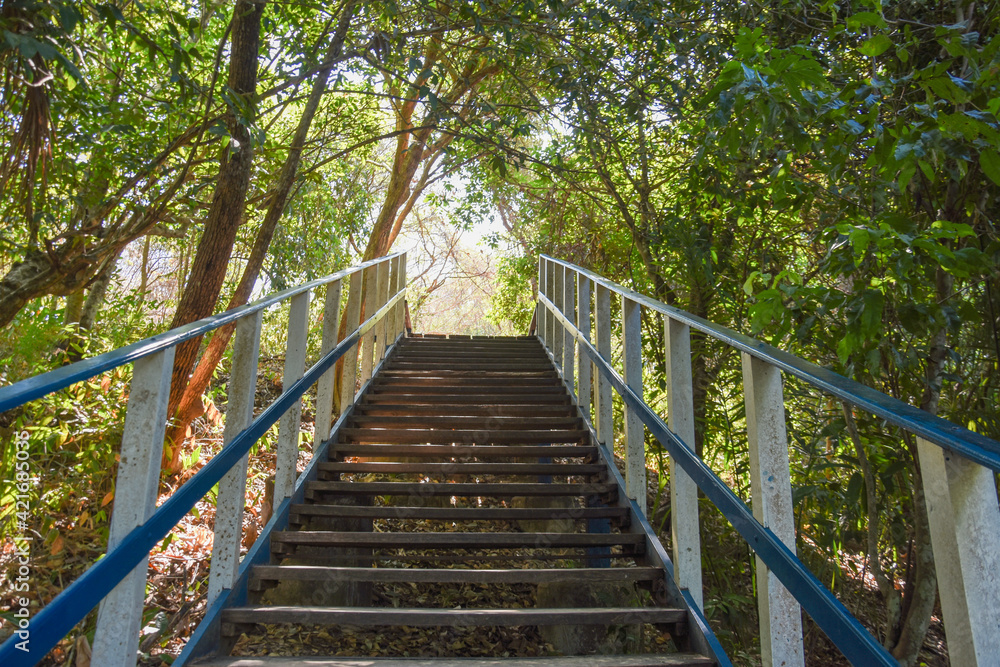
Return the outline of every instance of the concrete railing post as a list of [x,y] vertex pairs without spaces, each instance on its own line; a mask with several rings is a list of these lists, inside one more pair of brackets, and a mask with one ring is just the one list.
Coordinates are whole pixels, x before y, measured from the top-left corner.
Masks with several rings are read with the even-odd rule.
[[[611,363],[611,293],[610,289],[601,284],[597,284],[595,300],[595,314],[596,348],[598,353],[606,362]],[[603,373],[599,373],[595,408],[596,420],[596,428],[599,441],[610,448],[614,446],[613,421],[613,388],[610,382]]]
[[[277,442],[274,496],[275,507],[285,498],[291,496],[297,475],[298,443],[301,420],[301,398],[281,417]],[[291,298],[287,331],[286,350],[283,378],[283,391],[302,377],[305,369],[310,292],[306,291]]]
[[[225,474],[220,482],[216,504],[213,547],[206,607],[211,607],[223,591],[233,588],[238,572],[247,477],[248,453]],[[262,310],[243,317],[237,322],[231,375],[228,387],[228,399],[223,438],[224,445],[229,443],[252,422],[258,365]]]
[[1000,517],[994,473],[990,470],[918,437],[918,453],[946,636],[951,664],[976,667],[996,664],[1000,653],[1000,542]]
[[[742,362],[751,473],[752,506],[754,517],[764,526],[768,528],[794,553],[795,549],[795,535],[788,451],[781,376],[777,368],[744,352]],[[757,556],[756,565],[762,665],[766,666],[797,667],[804,664],[800,606],[791,594]]]
[[[335,367],[331,367],[321,376],[317,386],[315,439],[317,445],[328,439],[332,428],[336,378]],[[324,306],[321,346],[321,357],[326,355],[336,346],[339,327],[340,308],[342,285],[341,279],[327,285]]]
[[[575,377],[576,355],[576,341],[575,337],[569,328],[563,328],[563,359],[562,364],[564,381],[571,395],[576,396]],[[561,267],[563,271],[563,314],[569,322],[576,323],[576,308],[575,304],[576,294],[576,271],[568,267]]]
[[[341,379],[341,396],[340,412],[342,416],[354,402],[357,386],[359,359],[360,341],[352,350],[348,351],[343,358],[343,363]],[[348,297],[344,317],[346,329],[348,336],[358,327],[359,323],[363,290],[363,270],[357,270],[350,275]]]
[[[703,607],[703,596],[698,498],[698,488],[692,479],[677,465],[674,457],[670,457],[669,466],[671,501],[671,519],[674,577],[680,588],[687,588],[699,607]],[[695,430],[690,333],[689,326],[664,315],[665,351],[669,428],[694,452]]]
[[[577,314],[576,325],[588,342],[592,341],[591,308],[591,280],[582,274],[577,274]],[[592,363],[589,357],[581,350],[578,354],[578,388],[577,392],[578,402],[585,415],[589,418],[591,414],[592,376]]]
[[[371,317],[388,302],[389,296],[390,264],[390,259],[385,259],[378,264],[377,279],[377,292],[376,308],[365,317]],[[373,329],[376,333],[374,363],[379,363],[384,359],[388,346],[388,333],[389,329],[388,316],[381,319]]]
[[[636,501],[641,511],[645,514],[647,508],[646,477],[644,439],[644,426],[636,411],[626,406],[625,411],[625,469],[626,495]],[[643,393],[641,343],[641,307],[639,303],[623,295],[622,300],[622,333],[625,383],[642,399]]]
[[[366,321],[377,311],[379,294],[378,283],[378,264],[367,267],[364,271],[364,310],[362,321]],[[360,358],[360,381],[363,386],[372,376],[375,338],[377,327],[373,327],[362,338],[359,344]]]
[[[175,347],[135,361],[126,413],[116,481],[115,494],[107,551],[113,550],[131,530],[145,522],[155,510],[167,413],[167,407]],[[136,664],[140,629],[147,582],[148,555],[112,591],[100,604],[92,654],[92,664],[119,667]]]

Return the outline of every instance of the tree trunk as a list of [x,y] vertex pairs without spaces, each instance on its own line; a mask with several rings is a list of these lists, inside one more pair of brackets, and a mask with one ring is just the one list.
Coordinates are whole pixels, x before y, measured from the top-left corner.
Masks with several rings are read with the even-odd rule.
[[[262,225],[258,233],[240,281],[227,306],[227,310],[243,305],[248,301],[261,270],[276,228],[281,218],[301,161],[301,155],[314,117],[326,88],[332,67],[318,71],[298,125]],[[204,412],[202,397],[235,329],[235,324],[216,330],[177,404],[169,405],[169,414],[177,415],[167,434],[167,441],[174,444],[169,460],[163,464],[170,473],[178,472],[180,446],[192,421]],[[324,62],[331,62],[341,54],[356,4],[353,0],[345,7]]]
[[[227,128],[234,142],[223,150],[219,174],[203,233],[194,258],[187,283],[170,328],[184,325],[210,315],[213,311],[223,284],[238,229],[242,221],[254,154],[249,128],[242,124],[234,113],[226,115]],[[233,18],[228,86],[234,94],[241,97],[246,109],[254,109],[262,13],[266,5],[264,1],[237,0]],[[176,347],[170,396],[170,404],[177,405],[188,383],[188,377],[197,355],[200,339],[192,339]]]

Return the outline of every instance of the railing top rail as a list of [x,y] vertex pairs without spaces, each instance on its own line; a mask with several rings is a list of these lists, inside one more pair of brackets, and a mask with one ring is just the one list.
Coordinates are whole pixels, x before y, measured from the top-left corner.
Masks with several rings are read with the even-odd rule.
[[143,340],[0,388],[0,413],[4,412],[56,391],[202,335],[299,294],[344,278],[368,267],[403,254],[394,253],[285,290],[268,295],[249,304],[178,327]]
[[620,285],[583,267],[542,254],[543,259],[573,270],[595,282],[648,308],[684,323],[730,346],[767,362],[835,396],[931,442],[1000,473],[1000,443],[846,377],[758,340],[691,314]]

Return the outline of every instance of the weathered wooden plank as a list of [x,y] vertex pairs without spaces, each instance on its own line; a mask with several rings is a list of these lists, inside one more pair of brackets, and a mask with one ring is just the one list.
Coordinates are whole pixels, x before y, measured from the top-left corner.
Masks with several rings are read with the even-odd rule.
[[304,607],[262,606],[258,607],[237,607],[224,610],[222,614],[224,629],[226,624],[345,624],[356,626],[380,626],[403,625],[418,627],[444,626],[452,627],[583,625],[671,624],[685,621],[687,610],[661,607],[635,608],[612,608],[456,609],[336,607]]
[[568,394],[538,394],[527,392],[519,394],[472,393],[468,392],[451,394],[434,394],[390,392],[392,393],[366,393],[363,399],[364,403],[409,403],[420,405],[443,403],[452,404],[498,405],[511,404],[571,404],[572,400]]
[[348,455],[382,457],[395,455],[408,457],[423,456],[437,457],[442,456],[455,456],[485,458],[501,457],[506,458],[572,457],[591,458],[597,455],[597,448],[589,445],[568,445],[546,447],[525,445],[518,446],[498,445],[405,445],[340,443],[335,445],[331,455]]
[[442,463],[419,462],[323,462],[318,464],[321,471],[331,473],[367,473],[398,474],[402,473],[441,474],[528,475],[592,475],[604,472],[607,468],[602,464],[514,463],[450,462]]
[[712,660],[693,653],[671,653],[653,655],[563,656],[520,658],[403,658],[301,657],[221,657],[199,662],[199,667],[700,667],[714,664]]
[[435,444],[458,443],[472,444],[487,443],[548,443],[583,442],[590,432],[582,430],[531,430],[523,429],[499,430],[469,429],[465,430],[407,429],[344,428],[339,431],[341,439],[345,441],[376,444],[381,443],[426,443]]
[[428,521],[460,521],[515,520],[612,518],[622,520],[628,519],[628,508],[616,507],[527,508],[427,507],[327,505],[319,504],[298,504],[291,507],[291,516],[295,519],[312,516],[324,516],[344,518],[417,519]]
[[434,387],[438,386],[451,387],[505,387],[513,384],[522,387],[540,386],[545,387],[557,387],[560,381],[554,371],[543,376],[514,376],[506,374],[490,377],[484,377],[471,375],[466,377],[421,375],[417,376],[402,376],[398,377],[382,374],[372,383],[376,387]]
[[475,569],[437,569],[299,566],[268,565],[254,567],[252,587],[259,587],[260,582],[283,580],[287,581],[362,582],[394,583],[399,582],[455,584],[460,583],[499,584],[567,582],[593,583],[598,582],[624,582],[651,581],[663,578],[663,569],[654,567],[602,568]]
[[641,534],[538,533],[418,532],[390,532],[384,533],[366,532],[318,531],[296,530],[272,532],[272,549],[277,545],[296,545],[346,547],[439,548],[548,548],[594,546],[638,546],[644,544],[645,536]]
[[455,416],[423,416],[403,417],[369,416],[359,415],[351,417],[349,423],[350,427],[397,428],[441,428],[445,429],[466,428],[485,428],[493,430],[518,428],[531,430],[548,429],[582,429],[582,419],[567,417],[522,417],[476,416],[469,417]]
[[417,416],[421,415],[438,416],[454,416],[458,417],[469,416],[524,417],[568,417],[576,414],[575,409],[568,405],[540,405],[512,403],[501,405],[451,404],[442,403],[435,405],[358,404],[354,414],[369,416]]
[[331,493],[353,495],[372,495],[459,496],[468,497],[491,496],[579,496],[607,494],[617,490],[616,484],[608,483],[565,484],[559,483],[420,483],[398,482],[343,482],[315,481],[306,484],[307,493]]
[[466,393],[501,396],[512,394],[519,395],[527,392],[536,395],[554,395],[559,396],[566,395],[566,388],[558,384],[549,384],[545,386],[536,386],[522,383],[516,380],[512,380],[499,386],[489,386],[483,385],[466,387],[444,386],[426,386],[414,387],[403,384],[390,383],[374,385],[368,389],[368,394],[408,394],[417,393],[428,396],[447,395],[458,393]]

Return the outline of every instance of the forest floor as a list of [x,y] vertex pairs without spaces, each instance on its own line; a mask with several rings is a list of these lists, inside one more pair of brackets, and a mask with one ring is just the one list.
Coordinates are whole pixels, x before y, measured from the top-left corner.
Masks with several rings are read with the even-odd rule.
[[[149,579],[140,650],[143,667],[169,666],[179,653],[204,614],[215,507],[213,501],[205,497],[149,556]],[[702,536],[705,561],[706,612],[735,665],[759,665],[756,607],[753,594],[752,555],[725,520],[710,506],[702,505]],[[443,632],[438,628],[412,628],[397,632],[356,631],[349,629],[340,630],[337,637],[322,633],[287,639],[330,648],[332,641],[343,647],[344,654],[373,655],[386,651],[412,654],[466,656],[486,655],[501,645],[513,655],[548,655],[552,650],[537,632],[509,633],[479,629]],[[82,489],[77,510],[54,518],[55,537],[32,551],[32,597],[45,604],[106,551],[106,531],[94,519],[101,505]],[[837,595],[870,630],[883,624],[884,608],[878,591],[863,567],[864,555],[857,555],[858,568],[841,568],[836,587]],[[244,524],[243,553],[252,545],[270,516],[265,501],[265,483],[274,470],[274,451],[261,446],[250,458]],[[221,448],[221,418],[211,409],[196,425],[197,460],[183,474],[162,483],[159,505]],[[96,618],[96,609],[40,663],[45,667],[90,667],[89,647]],[[807,665],[822,667],[849,664],[815,624],[806,617],[804,629]],[[479,606],[533,606],[533,586],[466,590],[463,595],[481,596],[471,602]],[[919,664],[936,667],[949,664],[939,610],[931,621]],[[17,562],[12,542],[0,544],[0,571],[5,581],[0,597],[10,609]],[[261,373],[257,393],[258,412],[282,391],[276,373]],[[431,591],[418,591],[406,585],[377,590],[376,600],[413,599],[424,605]],[[669,547],[669,521],[663,521],[667,508],[662,502],[651,523],[665,526],[664,544]],[[250,654],[258,652],[263,638],[252,636],[241,640],[241,649]],[[0,640],[12,633],[12,615],[0,613]],[[657,485],[656,471],[649,471],[650,507],[654,507]],[[301,427],[311,443],[312,415],[306,409]],[[664,639],[655,632],[647,632],[654,651]],[[312,453],[301,451],[299,465],[303,469]]]

